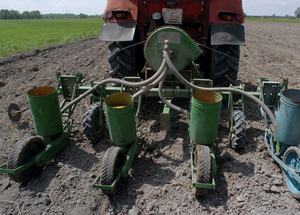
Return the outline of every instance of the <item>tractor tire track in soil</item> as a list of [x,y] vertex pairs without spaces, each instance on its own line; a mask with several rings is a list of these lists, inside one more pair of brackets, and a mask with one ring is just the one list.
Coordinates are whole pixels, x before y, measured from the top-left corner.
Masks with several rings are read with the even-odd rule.
[[[264,144],[264,124],[257,105],[250,101],[246,101],[245,113],[247,126],[246,145],[244,149],[236,151],[230,148],[228,137],[229,111],[224,107],[221,113],[218,136],[215,145],[217,167],[216,190],[210,192],[206,198],[194,198],[191,183],[190,151],[188,131],[188,117],[171,110],[171,132],[159,131],[159,115],[163,107],[156,98],[144,98],[138,127],[139,147],[127,179],[123,182],[117,195],[110,197],[104,196],[101,190],[92,189],[92,183],[100,171],[101,162],[106,150],[113,145],[107,132],[99,143],[91,144],[82,133],[81,123],[84,110],[89,106],[89,99],[85,99],[77,105],[73,118],[74,123],[69,143],[65,149],[51,160],[41,174],[24,186],[14,182],[5,174],[0,174],[0,214],[67,214],[297,214],[300,210],[299,201],[293,198],[284,184],[280,168],[268,154]],[[33,87],[42,86],[56,86],[56,72],[64,75],[82,72],[87,84],[91,80],[99,81],[109,76],[107,43],[99,42],[95,37],[67,44],[21,54],[11,57],[0,59],[0,163],[5,163],[17,140],[27,136],[34,136],[35,132],[30,111],[23,112],[21,121],[16,124],[11,123],[7,116],[6,110],[10,102],[17,103],[22,109],[28,106],[26,92]],[[247,91],[255,91],[258,77],[266,77],[273,81],[281,81],[284,77],[289,78],[289,88],[300,89],[300,25],[296,23],[245,22],[247,46],[241,48],[241,60],[260,68],[260,70],[243,63],[240,64],[239,83],[245,83]],[[177,99],[175,103],[185,108],[189,108],[189,100]]]

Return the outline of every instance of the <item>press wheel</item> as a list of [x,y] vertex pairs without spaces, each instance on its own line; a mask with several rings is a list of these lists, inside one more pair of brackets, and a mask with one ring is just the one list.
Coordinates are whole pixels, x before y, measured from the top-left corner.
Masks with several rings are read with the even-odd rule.
[[[8,159],[8,169],[15,169],[33,160],[37,154],[38,154],[43,150],[44,150],[46,146],[44,142],[41,138],[32,136],[31,137],[27,137],[20,140],[17,143],[13,150]],[[40,174],[40,173],[43,169],[43,165],[42,167],[39,167],[34,165],[24,170],[15,175],[13,174],[9,174],[10,178],[14,181],[17,182],[21,182],[22,184],[26,184],[33,178]]]
[[[283,162],[289,167],[295,171],[291,174],[298,174],[296,175],[300,176],[300,148],[298,147],[289,147],[284,154],[283,158]],[[300,183],[290,175],[290,173],[284,170],[283,169],[283,174],[285,182],[293,197],[299,199],[300,199]]]
[[[101,185],[112,185],[115,180],[120,172],[124,163],[125,156],[121,147],[110,147],[106,152],[104,157],[103,159],[101,173],[101,180],[100,178]],[[113,190],[102,189],[102,192],[107,195],[113,195],[117,193],[117,187]]]
[[[211,163],[210,148],[207,146],[201,145],[197,145],[195,152],[196,152],[195,156],[194,157],[194,163],[196,166],[196,172],[197,170],[196,179],[196,183],[211,183]],[[209,190],[210,189],[204,188],[194,188],[194,193],[196,197],[203,197],[207,195]]]

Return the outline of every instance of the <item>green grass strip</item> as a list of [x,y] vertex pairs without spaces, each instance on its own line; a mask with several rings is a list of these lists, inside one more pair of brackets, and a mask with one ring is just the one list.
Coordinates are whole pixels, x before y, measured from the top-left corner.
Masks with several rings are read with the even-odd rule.
[[300,23],[300,21],[298,20],[293,20],[277,19],[269,19],[253,18],[245,18],[246,21],[252,21],[267,22],[278,22],[293,23]]
[[87,38],[98,36],[102,26],[103,20],[98,18],[86,18],[84,19],[51,19],[29,20],[0,20],[0,57],[3,57],[19,53],[36,49],[41,49],[47,47],[70,42],[82,39]]

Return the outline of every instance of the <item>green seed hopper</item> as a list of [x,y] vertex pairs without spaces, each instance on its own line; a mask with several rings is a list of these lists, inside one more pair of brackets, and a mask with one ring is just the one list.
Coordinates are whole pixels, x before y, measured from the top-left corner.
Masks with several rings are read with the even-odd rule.
[[[193,61],[201,55],[202,51],[186,32],[179,28],[173,27],[164,27],[154,31],[148,38],[145,44],[144,53],[148,66],[143,69],[144,80],[139,77],[126,77],[122,80],[110,78],[99,82],[90,81],[90,85],[86,85],[81,74],[69,76],[57,75],[58,83],[57,88],[47,87],[38,87],[28,91],[28,99],[36,131],[41,137],[28,137],[18,141],[7,162],[0,166],[0,172],[8,173],[12,179],[18,182],[26,183],[41,172],[44,165],[66,146],[72,127],[72,115],[78,102],[85,97],[90,96],[90,105],[84,113],[82,125],[84,134],[93,143],[99,142],[106,131],[104,112],[106,115],[110,137],[115,146],[108,149],[103,158],[100,173],[93,184],[93,188],[99,188],[107,195],[115,194],[122,178],[126,177],[137,151],[138,137],[135,133],[143,94],[149,97],[158,97],[165,105],[160,117],[161,129],[170,130],[170,108],[190,116],[189,129],[191,148],[191,160],[192,182],[195,196],[206,196],[210,188],[215,190],[216,172],[217,171],[213,144],[217,136],[218,126],[222,102],[226,101],[231,114],[230,123],[229,140],[233,148],[238,149],[244,147],[246,136],[246,125],[244,113],[244,99],[253,100],[261,106],[261,113],[266,123],[266,131],[265,140],[268,150],[273,158],[281,165],[288,187],[296,198],[300,198],[300,179],[299,175],[300,167],[298,141],[290,142],[289,137],[293,136],[293,140],[299,140],[299,121],[286,121],[288,117],[283,110],[288,110],[289,116],[299,117],[299,90],[283,91],[281,96],[280,90],[287,89],[287,83],[281,84],[262,78],[256,92],[244,92],[244,85],[225,88],[212,88],[211,80],[197,78],[198,70]],[[19,121],[22,111],[16,104],[11,104],[8,109],[8,116],[15,122]],[[173,104],[172,100],[178,98],[185,98],[192,103],[190,110],[186,110]],[[119,87],[110,87],[106,85],[111,82],[119,84]],[[58,94],[63,96],[62,104],[58,104]],[[289,131],[281,132],[286,126]],[[279,98],[281,102],[278,107]]]

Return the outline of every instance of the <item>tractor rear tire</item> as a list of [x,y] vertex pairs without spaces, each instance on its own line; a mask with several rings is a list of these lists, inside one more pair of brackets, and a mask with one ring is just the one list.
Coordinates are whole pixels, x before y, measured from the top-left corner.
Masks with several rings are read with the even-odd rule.
[[[196,153],[194,157],[194,164],[196,164],[197,173],[196,176],[196,183],[211,183],[211,162],[210,149],[208,146],[202,145],[197,145],[196,149]],[[207,196],[209,189],[205,188],[194,188],[194,193],[196,197],[203,197]]]
[[125,48],[127,47],[134,44],[134,41],[131,41],[127,42],[109,42],[108,44],[108,48],[110,52],[110,54],[108,58],[108,60],[110,67],[110,75],[112,78],[116,78],[121,79],[127,76],[135,76],[137,75],[136,60],[136,46]]
[[[84,113],[82,125],[83,127],[83,132],[88,139],[93,143],[99,142],[102,137],[104,134],[106,129],[105,124],[104,115],[103,110],[100,114],[100,107],[98,104],[92,104],[86,109]],[[102,121],[100,121],[100,115],[101,113],[102,115]]]
[[[112,185],[115,180],[120,172],[124,163],[125,159],[125,156],[123,151],[122,148],[118,147],[110,147],[106,152],[105,154],[102,162],[101,177],[100,179],[101,185]],[[119,182],[118,184],[114,190],[102,189],[102,192],[107,195],[114,195],[117,193]]]
[[[33,160],[38,153],[39,153],[46,148],[46,146],[44,142],[41,138],[32,136],[31,137],[27,137],[22,139],[18,141],[8,159],[8,169],[15,169]],[[23,171],[16,174],[9,174],[10,178],[14,181],[16,182],[20,182],[25,185],[32,179],[38,175],[39,175],[42,170],[43,170],[43,166],[39,167],[34,165],[24,170]]]
[[[213,80],[213,86],[216,87],[227,87],[231,84],[234,85],[236,84],[239,66],[240,50],[240,46],[236,45],[214,45],[213,44],[212,49],[217,51],[212,51],[211,66],[211,71],[210,75],[212,80]],[[227,54],[225,55],[218,52],[220,52]]]
[[[245,146],[246,134],[247,130],[246,128],[246,124],[245,117],[243,111],[239,110],[235,110],[232,114],[233,114],[233,123],[235,128],[235,132],[234,134],[230,133],[229,136],[229,141],[232,148],[236,149],[240,149],[244,147]],[[230,126],[231,128],[231,125]]]

